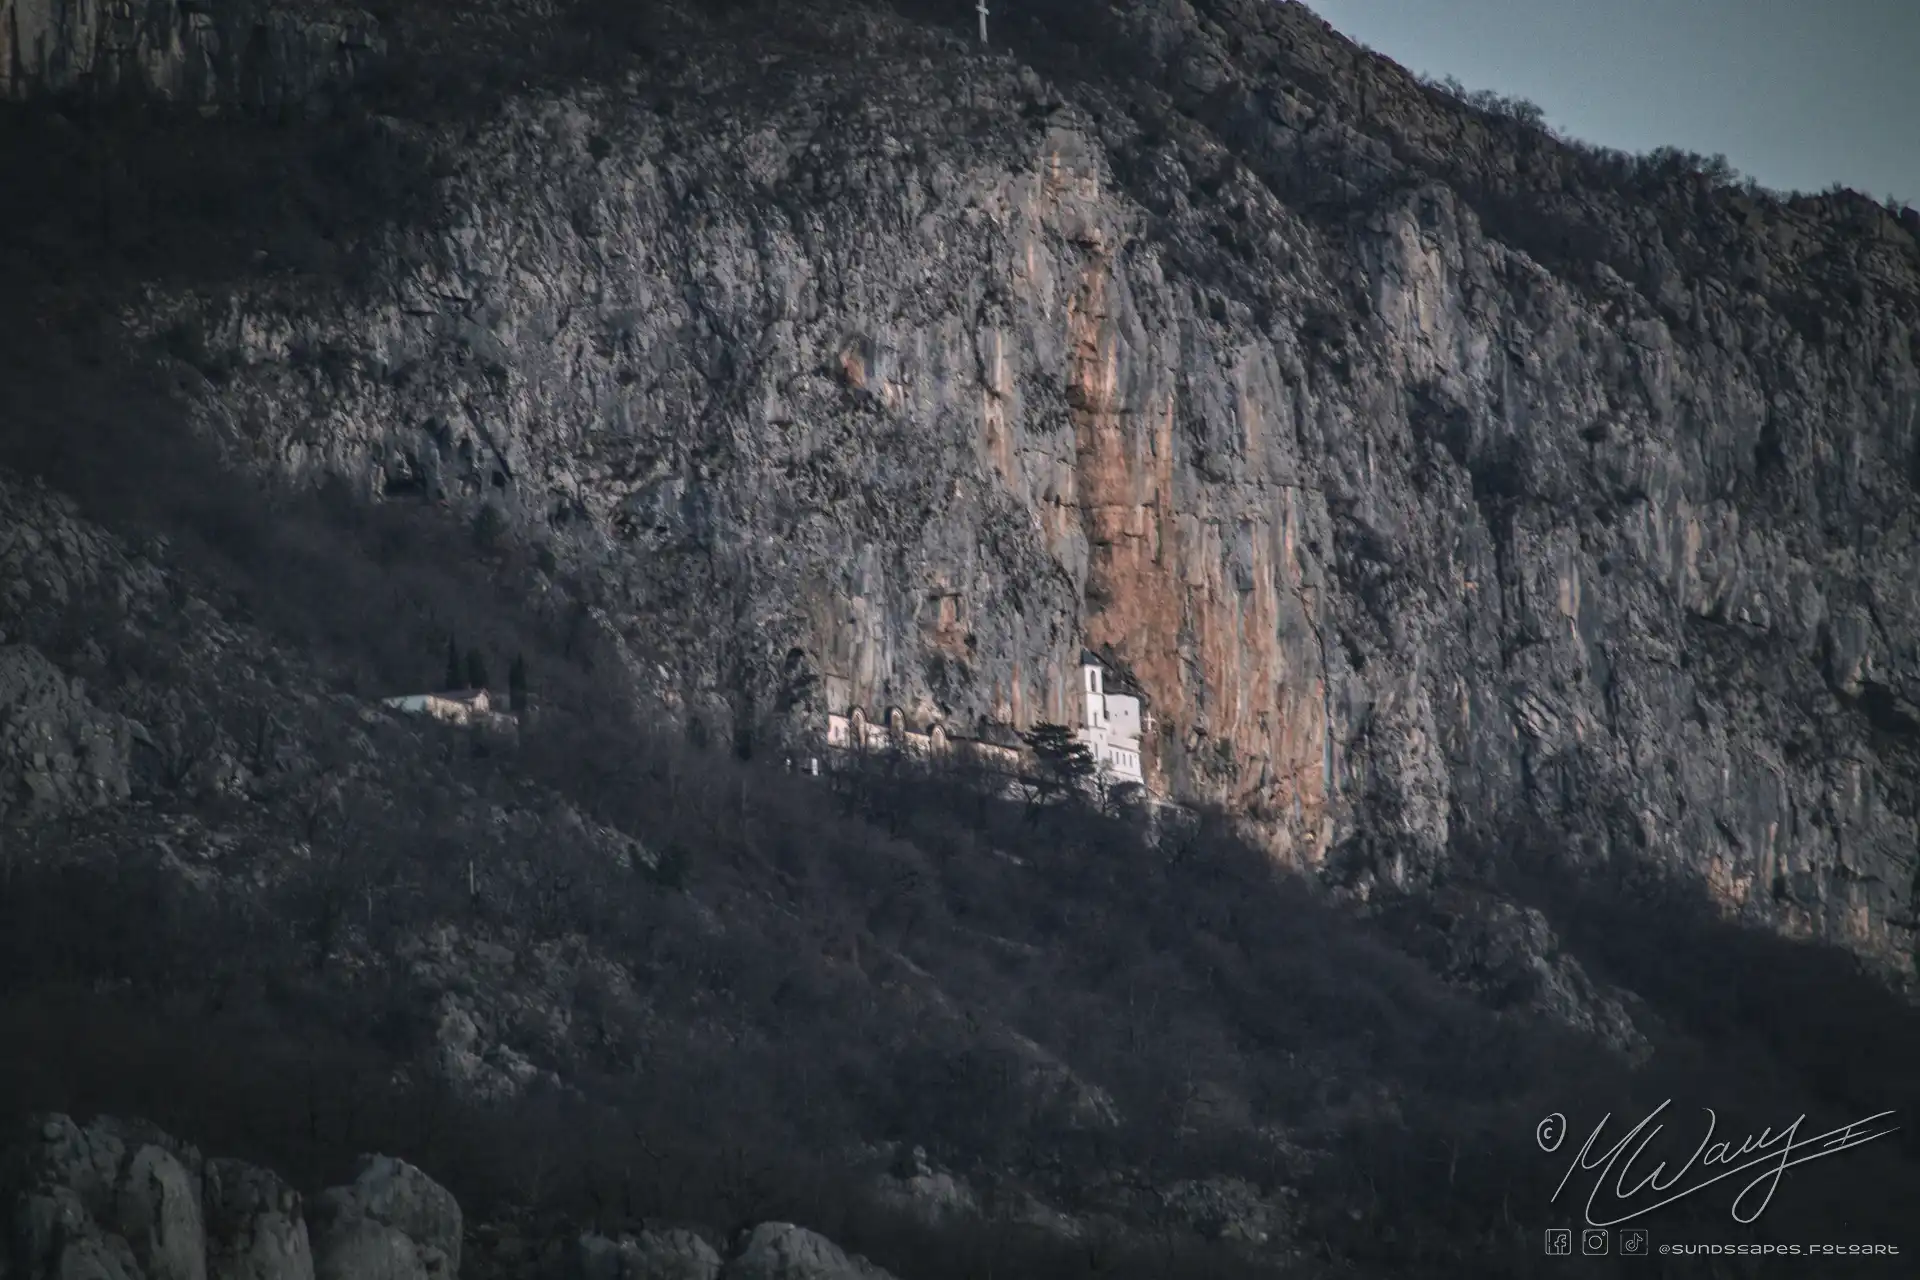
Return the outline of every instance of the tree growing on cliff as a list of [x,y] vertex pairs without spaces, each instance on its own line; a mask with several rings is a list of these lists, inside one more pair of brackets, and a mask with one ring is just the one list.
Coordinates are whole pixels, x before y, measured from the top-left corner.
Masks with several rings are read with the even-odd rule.
[[475,546],[484,553],[499,550],[507,532],[507,521],[500,509],[490,501],[480,507],[473,519],[471,530]]
[[1043,795],[1065,795],[1095,773],[1096,766],[1090,748],[1076,737],[1071,729],[1064,725],[1052,723],[1040,723],[1022,736],[1037,758],[1039,765],[1039,784]]

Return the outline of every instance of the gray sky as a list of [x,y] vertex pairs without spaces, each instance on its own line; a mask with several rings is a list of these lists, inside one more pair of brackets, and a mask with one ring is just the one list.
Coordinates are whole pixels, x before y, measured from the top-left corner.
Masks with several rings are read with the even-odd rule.
[[1723,153],[1737,169],[1776,189],[1820,190],[1837,181],[1877,198],[1893,195],[1920,206],[1920,0],[1306,0],[1307,5],[1341,32],[1415,71],[1535,101],[1558,132],[1635,153],[1666,144],[1705,154]]

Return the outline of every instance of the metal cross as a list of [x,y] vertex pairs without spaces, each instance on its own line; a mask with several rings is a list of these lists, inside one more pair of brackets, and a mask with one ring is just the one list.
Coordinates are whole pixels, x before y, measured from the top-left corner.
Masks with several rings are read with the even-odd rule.
[[1150,711],[1145,713],[1143,721],[1143,726],[1146,734],[1151,735],[1154,723],[1154,716]]
[[985,0],[978,0],[977,7],[979,18],[980,41],[984,44],[988,41],[987,28],[987,18],[989,11]]

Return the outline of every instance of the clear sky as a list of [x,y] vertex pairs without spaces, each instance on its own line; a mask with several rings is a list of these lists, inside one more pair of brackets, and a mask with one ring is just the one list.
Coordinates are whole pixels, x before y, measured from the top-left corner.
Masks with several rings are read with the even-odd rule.
[[1736,169],[1775,189],[1816,191],[1838,182],[1878,199],[1891,195],[1920,206],[1920,0],[1306,0],[1307,5],[1342,33],[1418,73],[1458,78],[1468,89],[1491,89],[1537,102],[1557,132],[1636,153],[1667,144],[1707,155],[1723,152]]

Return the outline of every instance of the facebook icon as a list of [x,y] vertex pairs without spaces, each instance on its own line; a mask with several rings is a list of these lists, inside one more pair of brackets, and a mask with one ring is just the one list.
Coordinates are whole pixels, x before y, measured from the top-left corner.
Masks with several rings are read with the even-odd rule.
[[1570,1228],[1548,1228],[1545,1234],[1545,1252],[1547,1256],[1572,1256],[1572,1232]]

